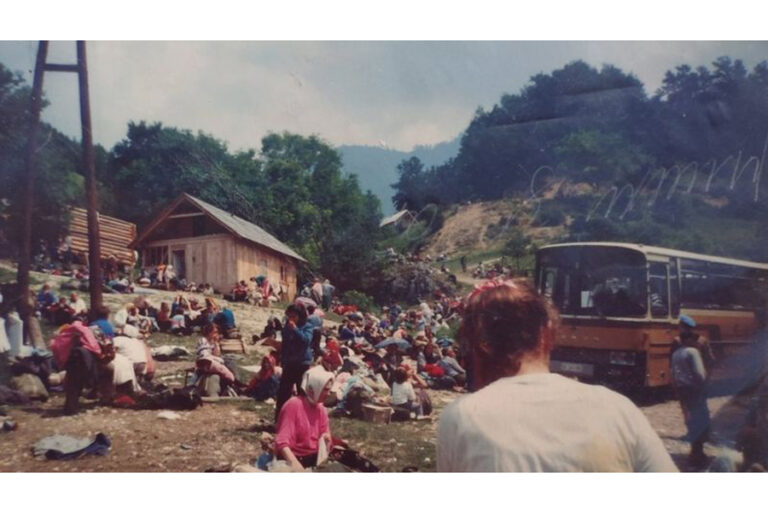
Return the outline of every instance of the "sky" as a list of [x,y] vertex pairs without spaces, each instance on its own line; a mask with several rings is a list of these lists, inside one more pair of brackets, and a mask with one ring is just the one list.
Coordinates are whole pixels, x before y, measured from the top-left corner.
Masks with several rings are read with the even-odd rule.
[[[305,135],[315,134],[334,145],[373,145],[408,151],[416,145],[430,145],[453,139],[466,128],[477,108],[490,109],[504,93],[517,93],[534,73],[548,73],[578,58],[597,67],[609,63],[638,76],[650,95],[660,86],[665,72],[681,64],[706,65],[722,55],[742,59],[749,69],[768,56],[768,43],[764,42],[422,42],[200,42],[96,41],[87,44],[94,141],[110,148],[125,136],[128,121],[162,122],[166,126],[203,131],[225,141],[231,150],[257,149],[266,133],[288,131]],[[42,118],[69,136],[80,139],[80,125],[76,74],[47,72],[43,84],[49,103]],[[22,74],[31,85],[37,43],[33,41],[0,41],[0,63]],[[51,42],[48,62],[75,63],[75,42]]]

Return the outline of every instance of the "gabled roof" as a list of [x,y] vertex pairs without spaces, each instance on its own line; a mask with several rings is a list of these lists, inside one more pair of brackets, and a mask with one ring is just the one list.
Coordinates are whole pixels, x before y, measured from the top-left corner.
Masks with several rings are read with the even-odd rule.
[[306,260],[285,244],[259,226],[186,193],[183,193],[162,212],[131,244],[131,247],[136,247],[156,228],[184,201],[188,201],[196,206],[212,219],[234,235],[241,238],[269,248],[279,253],[286,255],[302,262],[306,262]]
[[397,222],[407,214],[412,218],[413,217],[408,210],[401,210],[393,215],[386,218],[381,221],[379,226],[380,228]]

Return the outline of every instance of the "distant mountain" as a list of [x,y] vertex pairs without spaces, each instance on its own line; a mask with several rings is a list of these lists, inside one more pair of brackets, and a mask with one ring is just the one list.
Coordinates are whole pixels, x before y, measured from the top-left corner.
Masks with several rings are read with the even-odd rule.
[[337,147],[343,158],[343,168],[346,173],[358,175],[361,190],[371,190],[381,201],[383,214],[386,216],[396,212],[390,198],[395,194],[390,184],[397,182],[397,165],[403,160],[416,156],[423,162],[426,168],[432,166],[439,165],[456,156],[460,147],[461,134],[452,140],[431,146],[416,146],[410,153],[382,147],[349,145]]

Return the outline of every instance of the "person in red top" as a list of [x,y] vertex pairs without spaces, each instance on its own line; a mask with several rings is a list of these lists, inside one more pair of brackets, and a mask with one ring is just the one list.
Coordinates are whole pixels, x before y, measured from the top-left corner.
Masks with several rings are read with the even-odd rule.
[[286,460],[294,470],[300,471],[317,465],[318,453],[321,443],[326,443],[326,449],[330,449],[331,437],[327,412],[323,404],[329,393],[333,382],[333,374],[327,371],[320,365],[307,370],[302,379],[302,388],[305,395],[292,397],[284,404],[279,413],[276,430],[275,445],[278,458]]
[[342,366],[343,362],[340,353],[339,343],[334,338],[329,338],[326,340],[325,353],[322,358],[322,364],[324,368],[332,372],[334,372]]

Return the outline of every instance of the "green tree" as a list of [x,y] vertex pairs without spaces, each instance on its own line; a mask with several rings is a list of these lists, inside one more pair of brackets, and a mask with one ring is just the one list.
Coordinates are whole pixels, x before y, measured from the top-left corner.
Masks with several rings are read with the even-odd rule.
[[515,228],[510,231],[510,236],[504,246],[503,251],[503,255],[511,257],[515,259],[516,265],[518,272],[521,270],[520,261],[522,258],[531,253],[531,247],[532,241],[530,237],[525,234],[520,228]]

